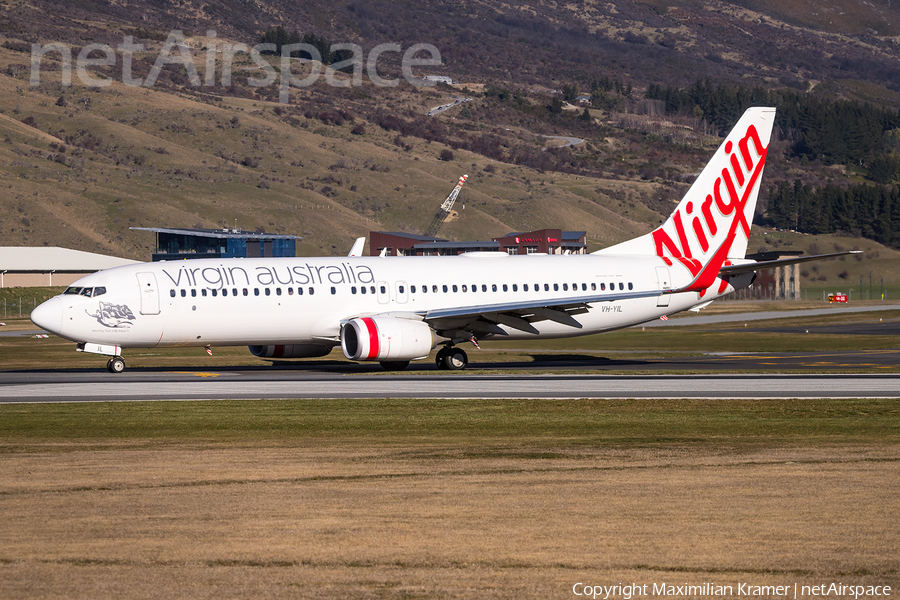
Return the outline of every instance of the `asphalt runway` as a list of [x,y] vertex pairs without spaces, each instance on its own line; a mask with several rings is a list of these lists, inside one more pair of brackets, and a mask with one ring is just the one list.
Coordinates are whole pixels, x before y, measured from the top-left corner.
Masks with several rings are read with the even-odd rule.
[[239,399],[278,398],[495,398],[598,398],[602,399],[631,398],[862,398],[898,397],[900,374],[744,375],[579,375],[481,375],[477,374],[369,375],[352,376],[328,373],[278,370],[267,372],[236,370],[209,371],[136,371],[115,375],[107,373],[0,373],[0,403]]
[[879,312],[900,310],[900,304],[874,304],[859,306],[838,306],[831,305],[825,308],[812,309],[749,312],[732,314],[717,314],[705,315],[697,316],[690,316],[686,313],[680,313],[677,317],[664,321],[652,321],[641,325],[645,327],[685,326],[694,326],[730,322],[749,322],[762,320],[840,315],[844,315],[871,312]]

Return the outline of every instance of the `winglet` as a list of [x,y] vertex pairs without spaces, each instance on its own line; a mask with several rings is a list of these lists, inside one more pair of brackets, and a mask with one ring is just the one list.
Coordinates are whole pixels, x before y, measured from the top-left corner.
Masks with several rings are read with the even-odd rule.
[[362,256],[364,249],[366,237],[361,237],[356,239],[347,257],[355,257]]

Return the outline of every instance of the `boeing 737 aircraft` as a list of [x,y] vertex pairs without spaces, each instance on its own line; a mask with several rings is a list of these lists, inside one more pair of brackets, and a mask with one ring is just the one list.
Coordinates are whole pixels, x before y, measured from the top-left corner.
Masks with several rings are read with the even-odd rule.
[[748,109],[665,223],[644,236],[586,255],[541,255],[511,256],[497,252],[476,252],[450,257],[370,257],[312,258],[205,259],[137,264],[109,269],[85,277],[35,309],[30,317],[39,327],[77,343],[77,350],[111,356],[106,367],[111,373],[125,370],[121,349],[178,346],[248,345],[253,355],[271,358],[323,357],[339,344],[350,361],[378,361],[386,369],[401,369],[440,346],[435,362],[442,369],[463,369],[469,358],[459,344],[486,339],[526,339],[577,336],[623,328],[696,307],[751,284],[759,269],[831,256],[814,256],[759,263],[744,258],[775,115],[774,108]]

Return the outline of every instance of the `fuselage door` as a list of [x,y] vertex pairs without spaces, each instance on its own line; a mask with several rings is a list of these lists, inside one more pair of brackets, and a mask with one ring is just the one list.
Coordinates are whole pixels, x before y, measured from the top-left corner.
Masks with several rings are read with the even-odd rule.
[[143,315],[156,315],[160,314],[160,301],[156,278],[154,273],[150,272],[136,273],[140,289],[141,304],[139,312]]
[[[659,285],[658,289],[663,290],[668,290],[672,289],[669,270],[667,267],[656,267],[656,271]],[[658,297],[657,307],[665,307],[669,306],[670,294],[663,294]]]
[[386,281],[381,281],[376,283],[377,293],[377,299],[380,304],[387,304],[390,300],[390,290],[389,285]]
[[401,304],[405,304],[408,299],[408,284],[404,281],[395,282],[396,293],[395,297],[397,302]]

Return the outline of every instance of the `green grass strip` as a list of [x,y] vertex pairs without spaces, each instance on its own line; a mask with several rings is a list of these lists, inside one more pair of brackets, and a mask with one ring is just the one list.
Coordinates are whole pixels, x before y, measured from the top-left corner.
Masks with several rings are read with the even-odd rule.
[[798,400],[470,400],[348,399],[340,400],[253,400],[190,402],[155,402],[0,405],[0,447],[10,448],[20,444],[85,441],[108,442],[163,440],[252,443],[261,441],[303,445],[325,439],[391,443],[431,441],[452,443],[483,442],[540,442],[594,445],[733,444],[835,442],[896,443],[900,437],[900,404],[895,400],[802,399]]

